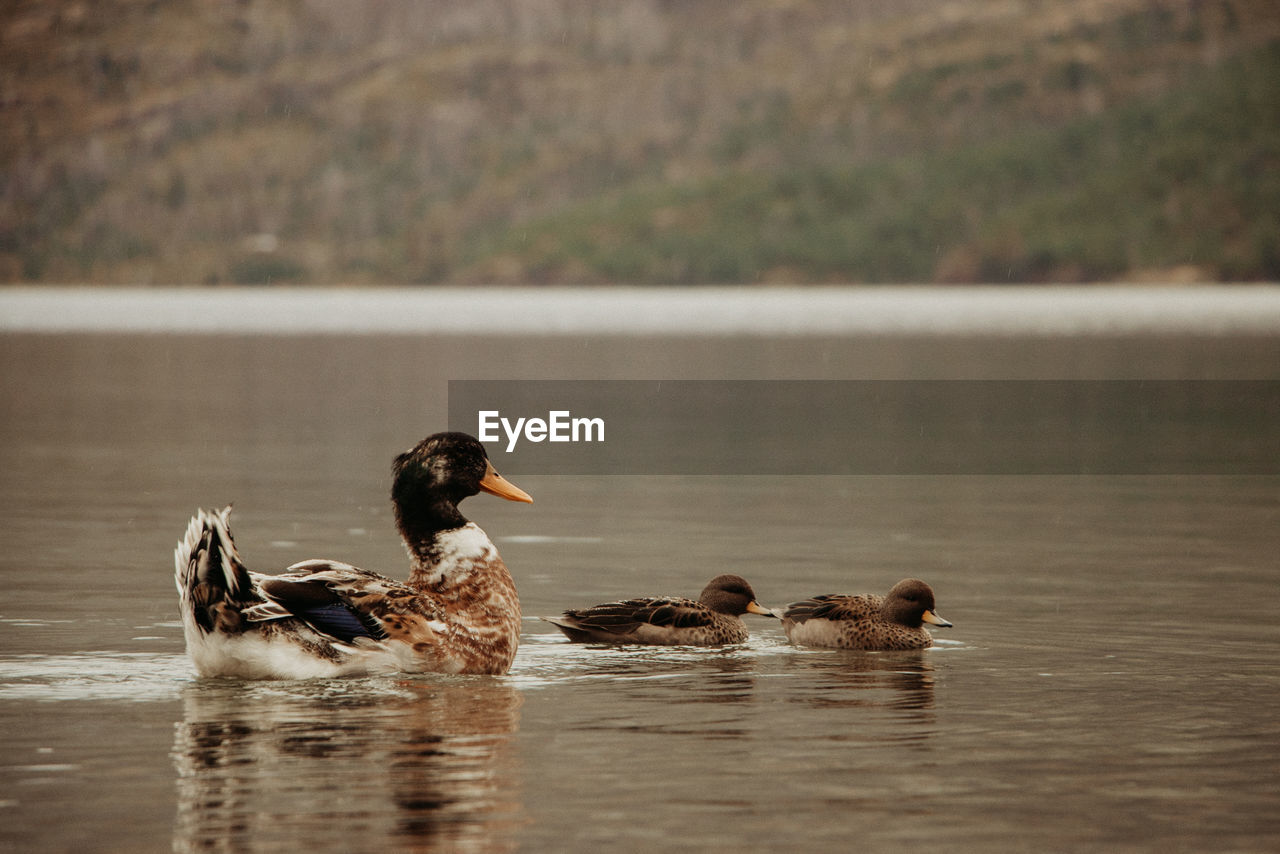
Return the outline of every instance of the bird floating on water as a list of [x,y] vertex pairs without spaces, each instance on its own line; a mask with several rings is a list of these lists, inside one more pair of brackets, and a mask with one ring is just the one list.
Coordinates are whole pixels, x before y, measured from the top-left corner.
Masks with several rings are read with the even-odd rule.
[[392,497],[397,525],[410,555],[411,573],[404,583],[336,560],[306,560],[275,576],[249,571],[238,554],[229,526],[230,506],[218,511],[199,510],[175,550],[175,576],[188,652],[199,674],[256,678],[297,678],[406,671],[503,674],[509,669],[518,645],[521,622],[520,605],[512,577],[487,534],[458,511],[458,502],[482,491],[513,501],[532,502],[532,497],[496,473],[481,443],[465,433],[436,433],[394,459]]
[[928,648],[933,644],[932,634],[923,627],[924,622],[939,627],[949,627],[953,624],[936,614],[934,592],[928,584],[917,579],[904,579],[895,585],[886,596],[870,595],[819,595],[788,605],[781,613],[783,631],[792,642],[801,645],[862,650],[899,650]]
[[697,600],[675,597],[644,597],[606,603],[583,609],[565,611],[562,616],[542,618],[555,625],[573,642],[591,643],[710,646],[745,642],[749,634],[740,616],[749,613],[772,617],[777,615],[758,603],[751,585],[739,575],[724,574],[713,578],[706,586]]

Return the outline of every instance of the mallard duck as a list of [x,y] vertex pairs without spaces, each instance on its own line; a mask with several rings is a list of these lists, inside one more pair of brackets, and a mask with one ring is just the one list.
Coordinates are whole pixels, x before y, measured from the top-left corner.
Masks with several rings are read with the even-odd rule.
[[645,597],[606,603],[583,609],[565,611],[562,616],[542,618],[557,626],[572,642],[591,643],[710,646],[745,642],[749,634],[739,615],[750,613],[773,617],[773,612],[759,604],[749,583],[740,576],[725,574],[713,578],[704,588],[697,601],[676,597]]
[[238,553],[229,527],[230,506],[218,511],[199,510],[175,550],[175,574],[188,652],[199,674],[258,678],[292,678],[403,671],[500,674],[507,671],[517,650],[522,614],[513,580],[488,535],[459,512],[458,503],[481,490],[512,501],[531,502],[532,497],[496,473],[479,441],[464,433],[437,433],[394,459],[392,495],[396,522],[412,561],[407,583],[339,562],[313,559],[294,564],[277,576],[248,571]]
[[784,632],[794,644],[864,650],[898,650],[927,648],[933,644],[932,635],[923,627],[923,623],[950,628],[951,623],[936,614],[934,593],[928,584],[917,579],[904,579],[895,585],[886,596],[870,595],[819,595],[786,606],[781,615]]

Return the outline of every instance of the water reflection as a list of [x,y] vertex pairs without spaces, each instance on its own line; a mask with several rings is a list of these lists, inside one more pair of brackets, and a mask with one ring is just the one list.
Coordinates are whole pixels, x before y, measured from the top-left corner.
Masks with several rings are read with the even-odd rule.
[[321,683],[253,684],[233,681],[191,684],[183,697],[184,719],[177,726],[174,745],[178,802],[174,849],[240,851],[282,847],[292,850],[371,850],[390,846],[397,850],[513,851],[516,831],[525,822],[514,739],[520,720],[521,694],[507,683],[487,678],[438,678],[431,681],[373,680]]
[[806,690],[790,695],[794,703],[816,707],[883,708],[897,710],[928,710],[934,707],[934,666],[925,650],[913,650],[887,653],[844,651],[799,657],[796,667],[807,671]]
[[541,644],[540,656],[560,652],[564,660],[560,668],[567,686],[585,679],[602,681],[591,709],[580,709],[574,717],[564,722],[566,730],[606,734],[598,737],[616,739],[620,734],[645,734],[673,738],[691,737],[700,741],[738,740],[752,738],[754,731],[745,715],[758,695],[759,662],[742,647],[719,648],[581,645],[552,641]]

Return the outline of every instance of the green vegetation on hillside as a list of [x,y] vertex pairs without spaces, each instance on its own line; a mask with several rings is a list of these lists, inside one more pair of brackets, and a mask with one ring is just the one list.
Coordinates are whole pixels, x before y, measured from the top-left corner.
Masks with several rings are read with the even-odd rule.
[[898,282],[1088,281],[1114,279],[1131,271],[1184,265],[1210,270],[1226,279],[1280,279],[1280,46],[1274,45],[1229,63],[1185,89],[1051,129],[1029,129],[946,152],[883,158],[851,168],[808,167],[722,174],[708,180],[627,192],[531,223],[471,248],[472,258],[504,257],[534,280],[650,281],[700,283],[772,280]]
[[812,0],[662,3],[469,4],[388,0],[375,4],[98,0],[14,0],[0,8],[0,282],[189,283],[614,283],[1100,281],[1128,278],[1278,279],[1280,10],[1273,0],[1038,0],[1028,3]]

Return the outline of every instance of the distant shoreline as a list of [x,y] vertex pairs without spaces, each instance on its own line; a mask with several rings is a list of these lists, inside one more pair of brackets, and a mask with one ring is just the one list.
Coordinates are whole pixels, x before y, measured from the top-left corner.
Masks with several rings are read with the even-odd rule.
[[1151,333],[1238,334],[1280,334],[1280,287],[1271,285],[1160,287],[1143,286],[823,287],[414,288],[250,287],[186,288],[15,287],[0,289],[0,332],[108,332],[285,335],[411,333],[491,335],[758,335],[813,336],[861,334],[982,335],[1094,335]]

